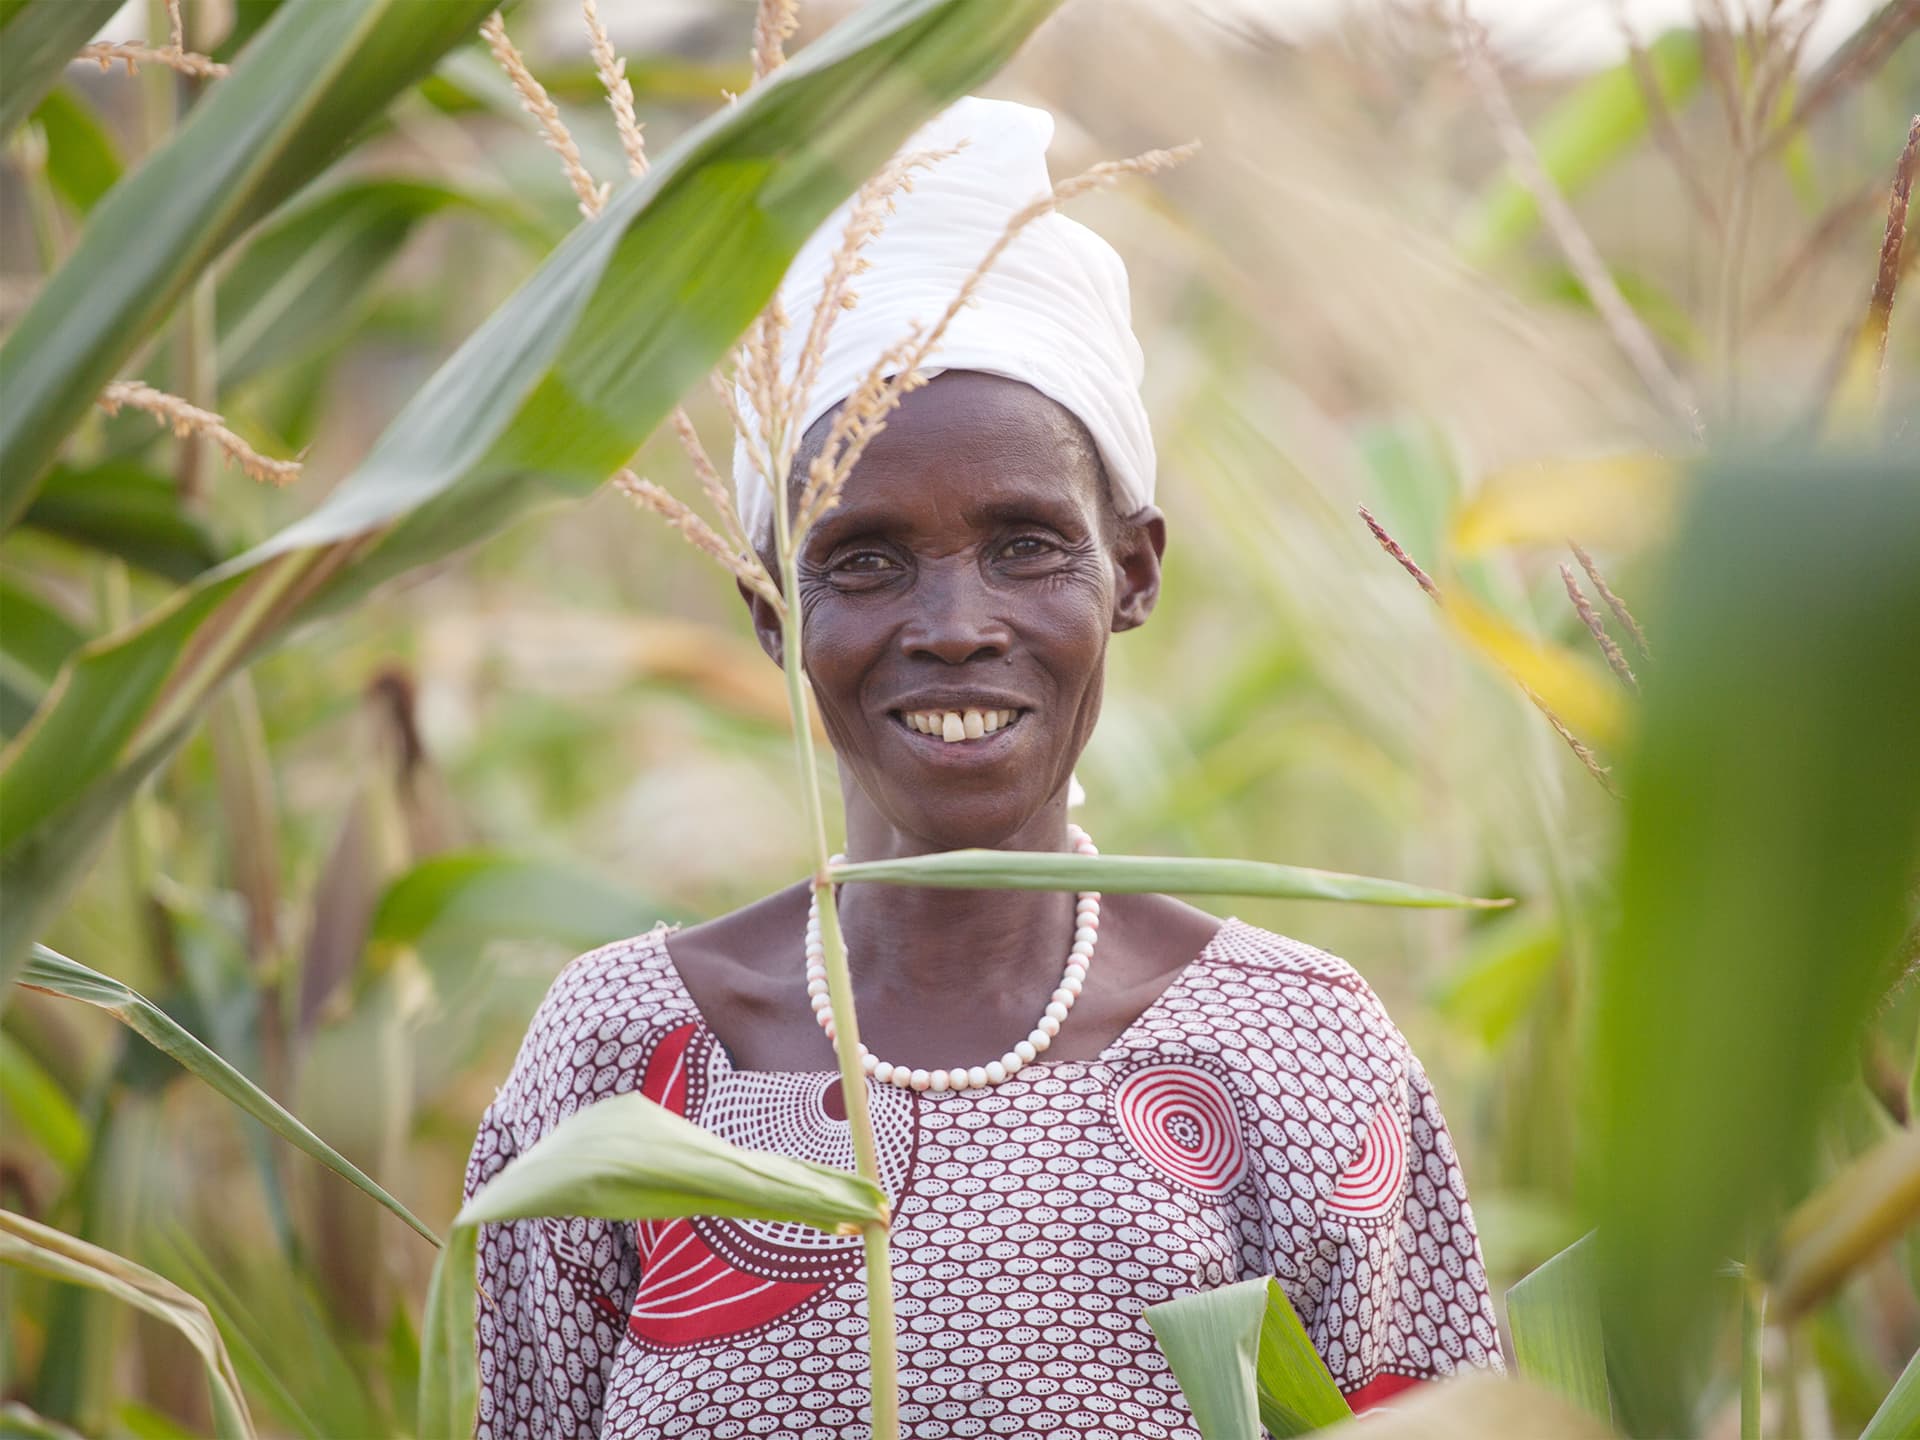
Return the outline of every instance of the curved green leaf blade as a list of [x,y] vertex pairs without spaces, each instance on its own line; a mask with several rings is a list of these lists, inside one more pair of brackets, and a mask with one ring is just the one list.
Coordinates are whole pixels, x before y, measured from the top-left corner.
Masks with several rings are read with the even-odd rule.
[[0,1210],[0,1262],[105,1293],[155,1316],[177,1329],[203,1358],[212,1394],[215,1431],[220,1440],[252,1440],[255,1434],[247,1406],[222,1338],[204,1306],[188,1293],[153,1272],[118,1255],[11,1212]]
[[1267,1310],[1266,1281],[1255,1279],[1213,1289],[1145,1308],[1144,1315],[1179,1385],[1203,1440],[1260,1440],[1260,1414],[1255,1371],[1260,1333]]
[[1861,1433],[1860,1440],[1901,1440],[1920,1433],[1920,1353],[1916,1353],[1908,1362],[1890,1393]]
[[445,50],[469,35],[492,6],[492,0],[290,0],[225,78],[214,84],[170,143],[97,205],[76,249],[0,346],[0,524],[8,527],[22,515],[61,442],[106,382],[169,312],[192,280],[242,232],[324,168],[395,95],[426,73]]
[[449,207],[490,215],[512,230],[522,230],[526,222],[500,202],[446,185],[401,179],[376,179],[342,185],[277,218],[247,243],[241,256],[221,278],[218,295],[218,370],[223,385],[233,385],[331,347],[354,326],[376,281],[421,222]]
[[1351,1409],[1313,1345],[1278,1280],[1270,1277],[1221,1287],[1146,1308],[1145,1316],[1180,1384],[1204,1440],[1259,1440],[1262,1427],[1277,1440],[1318,1431],[1352,1417]]
[[185,735],[221,680],[270,646],[287,627],[342,607],[388,579],[486,536],[543,501],[587,494],[626,461],[684,390],[709,369],[767,300],[803,240],[918,123],[999,66],[1058,0],[894,0],[863,10],[808,47],[769,81],[703,124],[572,235],[413,399],[361,465],[310,516],[210,573],[128,629],[84,649],[3,759],[8,804],[0,814],[0,881],[11,902],[0,913],[0,981],[9,976],[38,930],[71,891],[120,805]]
[[1438,1013],[1490,1049],[1499,1048],[1540,1001],[1566,943],[1562,920],[1550,912],[1518,915],[1475,928],[1467,940],[1464,955],[1431,993],[1431,1002]]
[[111,135],[92,110],[68,85],[53,89],[34,110],[33,118],[41,127],[47,142],[46,176],[55,192],[79,214],[86,215],[122,176],[122,166]]
[[18,1401],[9,1401],[0,1406],[0,1440],[84,1440],[78,1432],[61,1423],[45,1418]]
[[128,460],[109,460],[82,470],[56,464],[23,517],[21,524],[122,558],[130,564],[167,579],[185,584],[220,560],[223,551],[203,524],[183,510],[174,480]]
[[12,1036],[0,1031],[0,1101],[16,1126],[15,1137],[28,1136],[44,1150],[64,1175],[72,1175],[87,1154],[90,1141],[88,1127],[81,1114],[55,1080]]
[[83,631],[54,605],[5,574],[0,574],[0,645],[11,663],[42,682],[51,681],[67,658],[86,639]]
[[395,880],[380,897],[369,931],[369,942],[417,946],[475,944],[501,938],[533,938],[569,946],[578,952],[648,928],[661,914],[661,908],[643,896],[582,871],[579,866],[484,851],[471,851],[431,856]]
[[1277,1278],[1267,1280],[1267,1307],[1260,1334],[1256,1377],[1263,1425],[1276,1440],[1325,1428],[1352,1417],[1351,1408],[1313,1345]]
[[1590,1234],[1545,1262],[1508,1290],[1506,1304],[1518,1372],[1553,1390],[1603,1422],[1612,1422],[1600,1318],[1596,1247]]
[[1067,853],[970,849],[901,859],[834,865],[834,880],[962,889],[1104,890],[1114,892],[1162,892],[1324,900],[1418,908],[1503,908],[1512,900],[1474,898],[1384,879],[1255,861],[1182,857],[1088,856]]
[[510,1163],[467,1203],[454,1221],[456,1228],[525,1217],[574,1216],[629,1220],[698,1216],[794,1221],[827,1231],[855,1229],[887,1218],[887,1201],[877,1187],[855,1175],[813,1163],[737,1147],[638,1094],[629,1093],[595,1103],[567,1117]]
[[19,983],[29,988],[91,1004],[111,1014],[245,1112],[385,1206],[431,1243],[440,1243],[434,1233],[383,1188],[319,1138],[298,1119],[148,999],[119,981],[36,944]]
[[478,1229],[472,1227],[456,1226],[435,1261],[428,1288],[421,1345],[417,1411],[418,1440],[469,1440],[475,1431],[479,1386],[475,1345]]
[[86,638],[81,629],[43,597],[0,574],[0,736],[12,737],[27,723],[59,668]]
[[0,0],[0,141],[8,137],[21,119],[35,109],[79,50],[113,17],[123,0]]

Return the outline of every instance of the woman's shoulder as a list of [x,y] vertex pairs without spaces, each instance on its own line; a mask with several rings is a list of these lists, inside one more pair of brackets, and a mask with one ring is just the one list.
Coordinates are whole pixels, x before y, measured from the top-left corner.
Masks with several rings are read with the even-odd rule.
[[696,1012],[675,979],[664,941],[674,927],[663,922],[644,932],[607,943],[577,956],[559,971],[530,1021],[511,1071],[494,1104],[543,1131],[563,1114],[616,1091],[618,1076],[626,1071],[658,1034],[696,1018]]
[[1378,1000],[1360,972],[1346,960],[1306,942],[1234,917],[1223,923],[1208,954],[1213,967],[1254,975],[1289,978],[1301,984],[1339,989]]
[[1350,1043],[1372,1053],[1377,1060],[1401,1064],[1408,1054],[1406,1043],[1373,988],[1353,965],[1326,950],[1236,918],[1223,924],[1186,987],[1203,1011],[1233,1022],[1233,1028],[1257,1048],[1280,1046],[1295,1054],[1303,1049],[1344,1048]]

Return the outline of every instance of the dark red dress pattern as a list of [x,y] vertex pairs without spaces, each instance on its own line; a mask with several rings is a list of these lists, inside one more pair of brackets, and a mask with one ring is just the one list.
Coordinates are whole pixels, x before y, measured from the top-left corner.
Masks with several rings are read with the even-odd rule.
[[[1098,1060],[1032,1064],[998,1087],[941,1094],[874,1087],[873,1110],[884,1185],[891,1195],[904,1431],[916,1440],[1044,1435],[1195,1440],[1198,1433],[1140,1312],[1150,1304],[1244,1278],[1278,1275],[1332,1374],[1358,1409],[1461,1367],[1500,1368],[1494,1314],[1462,1174],[1426,1075],[1370,989],[1344,961],[1233,918]],[[859,1437],[867,1435],[867,1339],[860,1242],[799,1226],[709,1219],[633,1222],[523,1219],[481,1230],[480,1437]],[[664,927],[581,955],[557,977],[479,1131],[465,1179],[468,1196],[567,1114],[634,1089],[732,1141],[853,1169],[836,1075],[737,1071],[698,1014],[666,952]]]

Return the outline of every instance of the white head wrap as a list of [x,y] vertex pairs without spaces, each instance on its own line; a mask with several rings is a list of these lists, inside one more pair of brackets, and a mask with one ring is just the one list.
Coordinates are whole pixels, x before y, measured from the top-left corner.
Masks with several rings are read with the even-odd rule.
[[[1153,500],[1156,451],[1139,391],[1144,358],[1131,328],[1127,271],[1113,247],[1086,226],[1052,211],[1026,226],[984,278],[971,305],[957,313],[922,369],[929,377],[949,368],[979,371],[1024,381],[1079,417],[1098,446],[1119,514],[1130,515]],[[1015,213],[1052,190],[1045,154],[1055,124],[1048,111],[1013,103],[967,96],[937,116],[903,145],[902,153],[966,146],[913,176],[913,190],[898,194],[884,229],[862,252],[871,267],[855,281],[859,303],[838,317],[800,423],[802,431],[856,389],[883,352],[903,339],[911,322],[933,325]],[[823,223],[794,260],[780,290],[792,337],[805,335],[853,204],[851,199]],[[772,529],[772,498],[742,442],[736,441],[733,466],[738,506],[749,535],[763,541]],[[784,356],[789,379],[798,356]],[[752,414],[745,394],[739,396],[743,414]]]

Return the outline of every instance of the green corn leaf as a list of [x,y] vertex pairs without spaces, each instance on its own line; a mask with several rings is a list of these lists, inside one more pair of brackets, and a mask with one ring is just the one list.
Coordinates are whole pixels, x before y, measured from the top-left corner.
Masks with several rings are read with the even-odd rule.
[[253,1440],[255,1433],[243,1394],[223,1342],[205,1307],[188,1293],[153,1272],[118,1255],[11,1212],[0,1210],[0,1262],[65,1282],[103,1292],[159,1318],[179,1331],[203,1358],[212,1394],[215,1431],[220,1440]]
[[0,527],[13,524],[25,510],[60,444],[106,382],[167,315],[197,275],[243,232],[328,165],[395,96],[425,74],[447,49],[473,33],[493,0],[289,0],[225,78],[213,83],[172,140],[96,206],[78,245],[0,347]]
[[79,1433],[65,1425],[40,1415],[18,1401],[9,1401],[0,1406],[0,1440],[84,1440]]
[[51,680],[74,649],[85,640],[84,632],[52,604],[13,578],[0,573],[0,643],[9,664],[43,683]]
[[1605,1423],[1612,1421],[1600,1318],[1596,1247],[1590,1234],[1541,1265],[1508,1291],[1506,1305],[1516,1364],[1521,1374],[1554,1391]]
[[1259,1339],[1267,1309],[1266,1280],[1250,1280],[1147,1307],[1143,1312],[1180,1387],[1203,1440],[1260,1440],[1260,1419],[1256,1372]]
[[1436,1010],[1450,1022],[1475,1035],[1490,1049],[1500,1047],[1539,1001],[1566,945],[1562,921],[1550,913],[1505,918],[1475,931],[1457,967],[1432,996]]
[[1259,1440],[1262,1425],[1277,1440],[1326,1428],[1351,1417],[1351,1409],[1313,1346],[1278,1280],[1270,1277],[1221,1287],[1147,1308],[1145,1315],[1178,1381],[1205,1440]]
[[88,1127],[66,1093],[13,1036],[0,1031],[0,1098],[18,1129],[13,1133],[30,1136],[65,1175],[71,1175],[86,1156],[89,1144]]
[[525,238],[527,221],[503,202],[440,184],[394,179],[351,182],[301,204],[260,231],[220,281],[218,296],[218,370],[223,386],[234,385],[332,347],[355,327],[377,280],[420,223],[447,209],[483,214]]
[[1920,759],[1912,723],[1920,707],[1920,494],[1908,459],[1789,453],[1762,459],[1722,458],[1693,493],[1648,631],[1660,637],[1636,748],[1628,757],[1619,919],[1594,978],[1585,1084],[1593,1116],[1584,1171],[1597,1230],[1603,1321],[1615,1413],[1634,1434],[1691,1434],[1707,1363],[1727,1321],[1719,1266],[1775,1227],[1788,1199],[1806,1187],[1816,1126],[1837,1086],[1856,1067],[1860,1029],[1892,982],[1911,878],[1920,862]]
[[165,579],[185,583],[218,562],[224,552],[204,525],[183,510],[174,480],[130,460],[112,459],[82,470],[56,464],[23,517],[22,525],[113,555]]
[[[39,713],[0,760],[9,803],[0,814],[0,981],[9,977],[34,936],[72,890],[121,804],[183,737],[221,680],[273,644],[288,627],[346,607],[377,584],[491,534],[541,503],[588,494],[626,461],[684,390],[708,370],[769,298],[799,245],[916,125],[999,66],[1058,0],[892,0],[863,9],[802,51],[774,77],[704,123],[574,233],[414,397],[361,465],[311,514],[76,657]],[[312,7],[290,0],[258,46]],[[407,6],[438,14],[464,5]]]
[[32,114],[45,136],[47,145],[46,175],[54,191],[78,213],[85,216],[122,176],[122,166],[111,135],[93,111],[68,85],[51,90]]
[[437,1236],[395,1198],[327,1144],[234,1067],[141,994],[114,979],[36,943],[19,983],[29,988],[91,1004],[110,1013],[239,1108],[385,1206],[423,1237],[437,1244]]
[[69,655],[85,641],[85,634],[63,613],[39,595],[6,576],[0,574],[0,736],[11,737],[25,725],[44,696],[47,687]]
[[17,124],[35,108],[58,81],[67,63],[118,11],[122,0],[0,0],[0,141],[10,136]]
[[1311,899],[1418,908],[1503,908],[1512,900],[1473,898],[1383,879],[1255,861],[1182,857],[1088,856],[1067,853],[969,849],[901,859],[841,864],[831,870],[835,880],[960,889],[1104,890],[1117,893],[1160,892]]
[[370,927],[369,942],[416,946],[476,945],[504,937],[542,939],[580,951],[648,928],[662,913],[662,908],[639,894],[582,871],[579,866],[484,851],[472,851],[432,856],[396,879],[381,896]]
[[1278,1279],[1268,1278],[1265,1317],[1260,1331],[1256,1377],[1262,1423],[1276,1440],[1325,1428],[1348,1418],[1353,1412],[1306,1333]]
[[1890,1393],[1861,1433],[1860,1440],[1904,1440],[1920,1433],[1920,1353],[1916,1353],[1908,1362]]
[[226,36],[211,52],[212,58],[230,63],[283,6],[286,0],[230,0],[233,19],[232,26]]
[[[1649,109],[1629,59],[1586,80],[1541,120],[1532,138],[1545,169],[1562,193],[1573,196],[1632,151],[1649,129]],[[1541,221],[1531,191],[1516,178],[1505,175],[1492,183],[1468,213],[1461,230],[1461,249],[1477,263],[1484,263],[1512,247],[1535,231]],[[1697,90],[1703,71],[1700,45],[1693,30],[1670,30],[1647,48],[1647,57],[1669,109],[1678,112]]]
[[598,1217],[625,1220],[703,1216],[796,1221],[828,1232],[886,1219],[886,1199],[874,1185],[854,1175],[819,1165],[737,1147],[636,1093],[597,1102],[569,1116],[511,1162],[468,1202],[454,1222],[457,1227],[534,1216]]
[[428,1289],[421,1342],[417,1419],[418,1440],[469,1440],[475,1430],[479,1386],[475,1345],[478,1229],[456,1226],[435,1261]]

